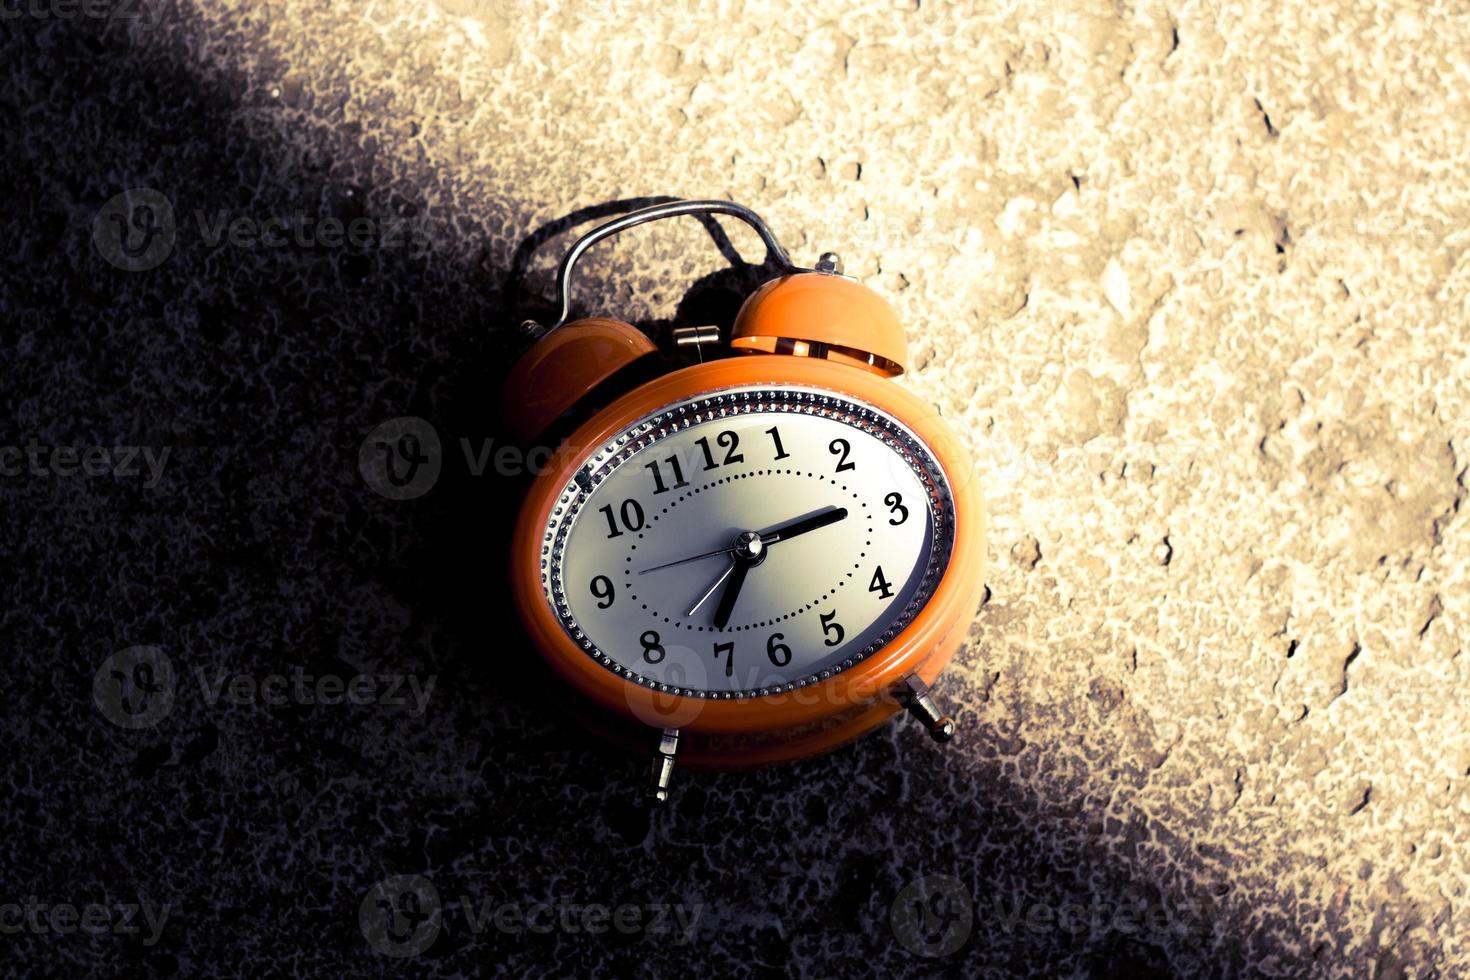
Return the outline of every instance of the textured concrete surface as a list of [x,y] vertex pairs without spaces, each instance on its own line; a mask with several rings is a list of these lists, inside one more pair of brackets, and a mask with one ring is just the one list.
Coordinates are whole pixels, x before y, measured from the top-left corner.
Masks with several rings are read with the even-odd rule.
[[[1452,977],[1469,973],[1470,777],[1466,468],[1470,450],[1470,19],[1460,4],[663,4],[494,0],[138,4],[99,8],[26,0],[0,26],[5,255],[0,272],[0,444],[40,447],[46,461],[3,476],[6,802],[0,837],[7,972],[179,975],[569,973],[909,975]],[[893,300],[908,325],[917,369],[905,380],[969,434],[992,519],[990,598],[944,687],[965,733],[944,751],[900,724],[828,758],[739,777],[680,773],[671,811],[652,817],[631,802],[642,764],[590,746],[526,678],[526,653],[503,597],[503,543],[521,482],[471,468],[459,448],[496,435],[489,413],[517,319],[501,286],[525,237],[577,209],[649,194],[732,197],[763,212],[801,260],[829,247]],[[730,313],[728,293],[684,294],[724,264],[695,224],[643,231],[590,257],[584,305],[664,327]],[[440,480],[416,500],[387,500],[364,485],[357,454],[374,426],[409,414],[429,421],[444,445]],[[269,703],[245,695],[298,668],[318,677],[410,675],[426,703]],[[144,188],[163,196],[174,230],[154,252],[120,252],[112,213],[142,232],[164,214],[108,200]],[[131,729],[109,694],[109,669],[174,697]],[[114,453],[89,477],[54,446],[167,450],[158,479]],[[36,906],[104,907],[115,930],[69,931]],[[160,929],[122,930],[118,902],[168,912]],[[355,244],[312,238],[328,218],[367,221]],[[566,237],[548,237],[529,272],[534,297]],[[294,225],[279,246],[254,236],[273,217]],[[242,676],[236,698],[210,683]]]

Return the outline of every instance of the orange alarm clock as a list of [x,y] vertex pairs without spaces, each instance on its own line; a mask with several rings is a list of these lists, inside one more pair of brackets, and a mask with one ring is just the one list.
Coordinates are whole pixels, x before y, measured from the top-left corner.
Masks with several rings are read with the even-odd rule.
[[[974,622],[983,584],[985,520],[975,472],[960,440],[931,407],[894,382],[908,360],[903,329],[885,299],[842,272],[836,256],[827,252],[812,270],[795,267],[765,223],[750,209],[724,201],[672,201],[632,212],[590,231],[574,244],[557,269],[560,318],[549,327],[522,325],[535,344],[514,365],[502,393],[502,415],[518,439],[556,444],[551,463],[535,477],[515,528],[510,558],[514,601],[530,638],[596,731],[652,750],[651,797],[666,801],[673,762],[734,769],[789,760],[836,748],[907,707],[941,743],[956,731],[929,691]],[[701,363],[667,370],[656,346],[634,325],[600,316],[569,321],[571,274],[579,257],[594,243],[641,223],[686,214],[735,216],[755,228],[780,272],[744,300],[726,347],[714,327],[675,330],[676,344],[697,350]]]

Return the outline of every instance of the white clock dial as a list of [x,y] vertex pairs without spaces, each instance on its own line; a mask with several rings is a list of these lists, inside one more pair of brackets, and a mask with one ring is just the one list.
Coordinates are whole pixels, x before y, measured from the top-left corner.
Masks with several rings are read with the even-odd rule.
[[906,427],[878,409],[838,394],[802,387],[765,386],[733,389],[680,402],[639,421],[591,457],[558,499],[545,532],[542,569],[545,594],[569,636],[600,664],[640,684],[687,695],[714,697],[752,696],[790,690],[850,667],[890,642],[932,596],[952,552],[954,514],[949,485],[933,454]]

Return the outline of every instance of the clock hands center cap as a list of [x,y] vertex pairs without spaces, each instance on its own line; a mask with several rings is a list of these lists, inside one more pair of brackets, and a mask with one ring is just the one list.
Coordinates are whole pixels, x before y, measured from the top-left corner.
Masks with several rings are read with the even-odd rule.
[[732,547],[732,554],[737,561],[752,564],[762,561],[766,555],[766,546],[759,532],[747,531],[737,536]]

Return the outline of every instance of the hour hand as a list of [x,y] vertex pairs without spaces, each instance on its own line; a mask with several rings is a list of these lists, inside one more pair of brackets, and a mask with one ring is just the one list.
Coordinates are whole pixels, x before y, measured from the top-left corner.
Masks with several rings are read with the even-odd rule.
[[719,602],[713,617],[713,625],[718,629],[724,629],[728,624],[740,591],[751,564],[744,561],[737,561],[732,568]]

